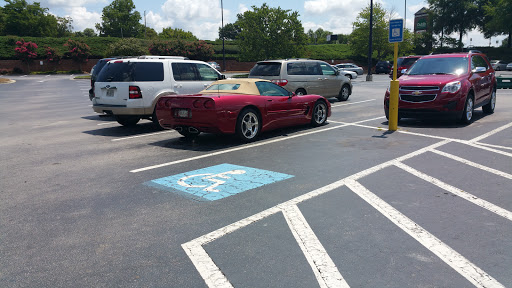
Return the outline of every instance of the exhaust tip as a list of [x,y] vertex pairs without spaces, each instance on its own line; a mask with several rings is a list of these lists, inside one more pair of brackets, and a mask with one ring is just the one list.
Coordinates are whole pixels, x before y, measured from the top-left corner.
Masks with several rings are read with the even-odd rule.
[[174,128],[174,129],[179,132],[182,132],[183,131],[183,127],[179,126],[177,127]]
[[197,129],[193,127],[189,127],[188,130],[189,132],[195,134],[199,133],[198,129]]

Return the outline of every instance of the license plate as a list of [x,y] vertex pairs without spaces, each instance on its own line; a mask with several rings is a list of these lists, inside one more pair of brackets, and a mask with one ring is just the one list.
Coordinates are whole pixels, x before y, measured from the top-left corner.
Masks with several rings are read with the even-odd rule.
[[190,117],[189,112],[189,110],[187,109],[178,109],[177,112],[178,117],[183,118],[188,118]]
[[107,89],[106,94],[107,97],[113,97],[114,95],[114,89]]

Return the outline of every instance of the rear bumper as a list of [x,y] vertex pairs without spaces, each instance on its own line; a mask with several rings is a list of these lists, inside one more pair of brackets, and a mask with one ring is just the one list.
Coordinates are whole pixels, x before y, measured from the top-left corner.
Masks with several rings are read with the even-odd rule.
[[110,105],[100,104],[93,104],[93,110],[98,113],[102,113],[118,115],[146,115],[146,113],[144,108],[129,108],[125,106]]

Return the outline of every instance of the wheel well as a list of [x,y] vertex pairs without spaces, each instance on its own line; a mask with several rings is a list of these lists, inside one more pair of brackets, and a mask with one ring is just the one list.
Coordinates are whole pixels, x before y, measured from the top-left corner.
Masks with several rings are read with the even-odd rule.
[[152,101],[151,112],[152,110],[151,114],[152,113],[155,111],[156,105],[160,98],[164,96],[177,95],[177,93],[173,92],[164,92],[154,97],[156,98]]
[[240,110],[240,111],[239,115],[237,116],[239,116],[242,111],[246,109],[252,109],[256,111],[261,122],[262,118],[262,115],[260,110],[254,105],[248,105],[244,107]]

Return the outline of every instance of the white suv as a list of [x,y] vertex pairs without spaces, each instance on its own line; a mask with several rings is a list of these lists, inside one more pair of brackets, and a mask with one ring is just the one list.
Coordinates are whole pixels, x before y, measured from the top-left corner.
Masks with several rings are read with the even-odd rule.
[[98,113],[112,114],[121,125],[132,126],[138,123],[141,118],[149,119],[158,124],[154,111],[156,103],[161,96],[173,94],[194,94],[202,90],[214,81],[226,78],[206,62],[177,58],[151,57],[144,59],[137,58],[112,60],[108,62],[98,75],[94,86],[93,105],[93,110]]

